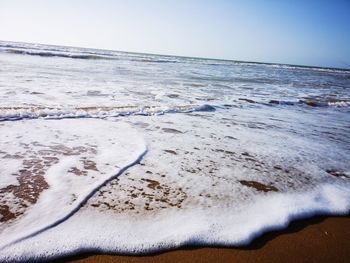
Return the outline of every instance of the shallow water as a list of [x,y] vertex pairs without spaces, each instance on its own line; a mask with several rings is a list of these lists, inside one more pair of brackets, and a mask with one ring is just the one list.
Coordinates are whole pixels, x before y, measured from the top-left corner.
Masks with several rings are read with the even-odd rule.
[[0,157],[3,164],[0,170],[0,260],[49,258],[64,254],[97,249],[110,252],[141,253],[188,244],[209,244],[244,245],[266,230],[284,227],[291,219],[319,214],[343,214],[350,211],[350,72],[342,70],[163,56],[5,42],[0,42]]

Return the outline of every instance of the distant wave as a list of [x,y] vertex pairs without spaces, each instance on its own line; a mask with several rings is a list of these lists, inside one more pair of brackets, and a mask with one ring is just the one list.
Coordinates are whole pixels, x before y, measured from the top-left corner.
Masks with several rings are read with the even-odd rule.
[[269,104],[273,104],[290,105],[307,105],[313,107],[350,107],[350,101],[346,100],[339,100],[331,99],[327,100],[313,99],[303,99],[295,102],[291,101],[287,101],[271,100],[270,99]]
[[334,99],[328,99],[308,98],[291,101],[285,100],[270,100],[267,102],[256,101],[252,99],[248,98],[239,98],[238,101],[240,101],[252,104],[274,105],[286,105],[290,106],[305,105],[312,107],[333,107],[337,108],[350,107],[350,100]]
[[[92,59],[117,60],[121,58],[117,54],[115,55],[100,54],[91,52],[77,53],[66,51],[42,49],[30,49],[32,50],[13,48],[4,49],[5,52],[15,54],[26,55],[46,57],[59,57],[75,59]],[[129,60],[133,61],[149,63],[177,63],[178,61],[174,59],[144,58],[135,57]]]
[[84,54],[65,53],[61,52],[49,51],[32,51],[20,49],[6,49],[5,52],[9,53],[25,55],[39,56],[44,57],[60,57],[78,59],[116,59],[116,58],[104,55]]
[[132,59],[132,61],[142,62],[151,63],[177,63],[179,62],[175,60],[165,59]]
[[168,107],[166,106],[146,106],[142,107],[136,106],[127,106],[105,107],[78,107],[72,108],[38,107],[0,107],[0,121],[43,118],[48,119],[82,118],[94,118],[117,117],[136,115],[150,116],[155,115],[161,115],[171,113],[180,113],[203,112],[212,112],[216,110],[214,106],[204,104],[206,105],[189,105]]
[[56,51],[60,52],[68,50],[67,49],[63,47],[55,46],[49,46],[45,45],[45,46],[39,44],[35,44],[17,43],[1,43],[1,40],[0,42],[0,48],[19,49],[28,49],[32,50],[49,51]]
[[261,63],[267,66],[276,68],[289,69],[309,70],[316,71],[324,72],[341,73],[350,73],[350,70],[348,69],[335,68],[319,67],[297,65],[279,64]]
[[282,69],[303,70],[316,71],[323,72],[327,72],[345,74],[350,74],[350,69],[337,68],[319,67],[307,66],[299,65],[279,64],[272,63],[258,62],[241,61],[237,61],[233,60],[234,61],[227,61],[228,64],[230,62],[238,65],[255,66],[263,66],[271,68]]

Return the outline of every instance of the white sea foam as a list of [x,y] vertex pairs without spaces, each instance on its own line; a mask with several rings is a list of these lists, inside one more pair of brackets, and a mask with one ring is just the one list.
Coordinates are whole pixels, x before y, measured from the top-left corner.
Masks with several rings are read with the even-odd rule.
[[[85,120],[74,120],[46,121],[38,120],[10,122],[1,127],[1,133],[4,139],[0,142],[2,151],[3,161],[5,166],[15,165],[10,169],[1,170],[1,177],[8,183],[8,177],[13,177],[19,180],[23,177],[28,176],[27,183],[41,175],[49,186],[40,195],[38,200],[33,201],[35,192],[27,192],[15,199],[16,203],[25,200],[31,203],[28,209],[13,223],[2,225],[0,248],[42,231],[46,228],[58,223],[73,212],[99,187],[109,179],[121,173],[124,169],[138,161],[146,151],[146,146],[141,136],[127,125],[123,123],[89,119]],[[23,162],[20,166],[8,159],[15,155],[20,157],[17,158]],[[23,169],[30,171],[29,174],[24,174]],[[10,170],[18,172],[9,174]]]
[[140,115],[146,116],[155,115],[160,115],[168,113],[187,113],[199,111],[215,111],[215,107],[208,105],[183,105],[179,106],[146,106],[142,107],[134,106],[108,107],[99,106],[97,107],[64,108],[36,107],[8,107],[0,108],[0,121],[9,120],[32,119],[42,118],[45,119],[53,119],[76,118],[99,118],[125,116]]
[[334,102],[328,102],[329,107],[330,106],[341,107],[350,107],[350,101],[336,101]]
[[[260,130],[226,129],[227,122],[218,122],[210,129],[205,129],[215,118],[215,112],[198,114],[194,123],[191,115],[168,115],[147,117],[147,126],[144,122],[146,117],[136,116],[128,120],[143,133],[150,144],[150,148],[141,165],[133,166],[114,184],[108,184],[90,198],[87,204],[60,224],[34,236],[3,248],[0,261],[45,259],[85,251],[100,251],[118,253],[145,253],[172,248],[187,244],[196,245],[243,245],[265,232],[274,229],[284,228],[291,220],[321,214],[345,214],[349,212],[350,204],[350,186],[348,178],[336,178],[326,173],[324,165],[346,169],[347,165],[333,156],[339,156],[343,161],[348,158],[335,150],[330,152],[332,143],[322,140],[318,142],[308,142],[301,134],[285,139],[283,133]],[[241,179],[257,181],[266,185],[273,185],[280,191],[264,193],[238,183]],[[255,115],[247,115],[239,117],[246,121],[253,120]],[[148,179],[158,183],[153,186],[147,186]],[[135,203],[132,207],[124,206],[125,201]],[[210,137],[214,134],[222,134],[221,139]],[[261,165],[260,171],[256,171],[256,164]],[[305,157],[302,163],[299,158],[300,154]],[[241,119],[226,118],[236,122]],[[271,135],[275,136],[273,142],[269,139]],[[282,145],[294,145],[287,149]],[[278,169],[272,168],[277,164],[281,165]],[[45,123],[62,121],[41,121]],[[43,200],[50,201],[43,195]],[[245,161],[248,157],[253,161]],[[68,120],[72,123],[78,120]]]
[[160,215],[137,218],[128,218],[122,215],[111,214],[107,213],[103,214],[83,209],[62,224],[43,233],[29,240],[25,240],[3,250],[0,256],[0,260],[4,262],[15,260],[51,259],[55,257],[85,251],[92,251],[134,254],[139,253],[147,253],[167,249],[175,248],[182,245],[243,245],[248,243],[256,237],[267,231],[286,227],[291,220],[308,217],[320,214],[346,214],[350,208],[350,190],[341,185],[325,184],[307,193],[287,194],[276,194],[269,196],[261,197],[243,208],[236,209],[230,208],[224,210],[215,208],[208,210],[195,209],[164,213]]

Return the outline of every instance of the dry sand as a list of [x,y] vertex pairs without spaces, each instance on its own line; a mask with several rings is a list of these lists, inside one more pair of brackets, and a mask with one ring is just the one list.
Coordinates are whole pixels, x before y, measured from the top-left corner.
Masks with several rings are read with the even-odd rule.
[[350,215],[343,217],[320,217],[293,222],[286,230],[268,233],[257,239],[250,246],[243,248],[202,248],[184,247],[177,250],[171,251],[145,256],[128,256],[85,254],[56,260],[55,262],[96,262],[100,263],[109,262],[115,262],[136,263],[141,262],[150,263],[167,262],[165,263],[180,262],[184,263],[203,262],[296,262],[350,262]]

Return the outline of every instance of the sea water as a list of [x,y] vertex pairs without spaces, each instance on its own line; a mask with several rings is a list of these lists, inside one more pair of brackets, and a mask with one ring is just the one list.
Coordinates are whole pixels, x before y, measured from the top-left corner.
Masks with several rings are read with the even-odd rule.
[[266,231],[286,227],[291,220],[321,214],[348,214],[350,207],[350,71],[346,70],[154,55],[10,42],[0,44],[0,197],[0,261],[51,259],[58,256],[88,251],[135,254],[152,252],[187,245],[217,245],[238,246],[247,244]]

